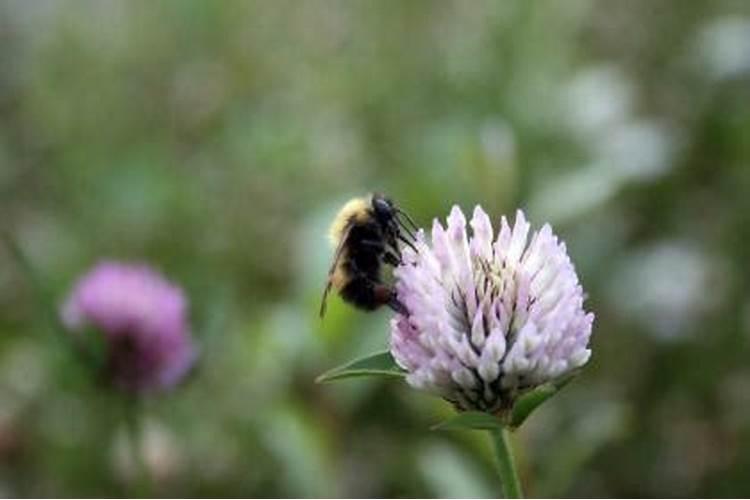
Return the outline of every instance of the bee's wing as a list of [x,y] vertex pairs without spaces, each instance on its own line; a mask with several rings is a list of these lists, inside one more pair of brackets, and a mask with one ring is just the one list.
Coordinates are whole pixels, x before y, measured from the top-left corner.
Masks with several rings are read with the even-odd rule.
[[333,261],[328,273],[326,285],[322,297],[319,315],[321,319],[324,317],[326,311],[327,299],[329,293],[332,287],[332,277],[340,259],[352,226],[348,226],[342,235],[334,254]]

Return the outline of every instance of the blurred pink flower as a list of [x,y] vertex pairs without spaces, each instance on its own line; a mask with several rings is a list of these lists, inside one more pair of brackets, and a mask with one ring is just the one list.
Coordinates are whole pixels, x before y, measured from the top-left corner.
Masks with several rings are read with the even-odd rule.
[[180,382],[194,364],[197,353],[191,337],[187,316],[187,303],[182,290],[145,265],[136,265],[113,262],[101,262],[80,279],[62,307],[61,313],[63,324],[75,333],[92,328],[103,335],[106,348],[105,376],[118,388],[132,393],[145,393],[168,389]]
[[395,270],[397,295],[408,311],[407,315],[399,314],[392,320],[391,351],[398,364],[408,372],[407,381],[412,386],[441,396],[462,410],[478,410],[497,414],[509,409],[519,394],[538,385],[555,379],[585,364],[591,355],[588,346],[594,315],[583,310],[583,292],[565,246],[553,233],[548,224],[528,238],[530,226],[519,210],[512,230],[503,216],[499,233],[495,239],[488,215],[477,205],[470,223],[472,235],[467,237],[466,218],[458,206],[452,209],[445,229],[436,219],[433,224],[430,248],[422,231],[418,234],[417,253],[408,248],[404,250],[404,262]]

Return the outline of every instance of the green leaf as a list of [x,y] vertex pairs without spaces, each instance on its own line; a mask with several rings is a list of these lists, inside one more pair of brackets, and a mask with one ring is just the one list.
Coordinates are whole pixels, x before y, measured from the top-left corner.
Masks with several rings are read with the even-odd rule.
[[0,233],[0,240],[2,240],[21,271],[25,274],[29,284],[35,304],[39,311],[39,315],[47,324],[47,328],[56,334],[58,339],[73,347],[76,354],[82,357],[85,361],[95,367],[99,367],[99,358],[93,347],[88,344],[85,335],[70,335],[63,326],[52,293],[48,288],[44,280],[21,247],[9,233]]
[[516,402],[513,408],[510,420],[510,426],[517,429],[531,414],[538,407],[558,392],[574,378],[577,374],[575,372],[556,381],[542,385],[522,395]]
[[430,429],[435,430],[497,430],[502,429],[503,423],[499,418],[487,413],[470,411],[460,413],[445,421],[435,425]]
[[372,376],[401,377],[405,375],[405,371],[399,367],[388,350],[369,355],[328,371],[321,375],[316,380],[317,383],[325,383],[337,380],[356,377]]

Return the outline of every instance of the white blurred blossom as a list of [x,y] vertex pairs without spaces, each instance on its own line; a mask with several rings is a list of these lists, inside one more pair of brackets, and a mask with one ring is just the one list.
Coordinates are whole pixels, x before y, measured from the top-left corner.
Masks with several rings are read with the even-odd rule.
[[[182,472],[185,466],[184,451],[177,438],[172,431],[158,421],[151,419],[146,419],[136,443],[131,443],[127,432],[123,428],[116,436],[111,452],[111,456],[116,474],[124,481],[135,481],[139,474],[145,473],[158,484],[174,479]],[[139,465],[135,460],[134,452],[140,454],[145,471],[138,471]]]
[[731,78],[750,73],[750,18],[736,17],[728,17],[715,20],[704,27],[698,37],[697,46],[698,59],[706,68],[710,76],[718,80]]
[[[617,309],[642,324],[656,337],[665,340],[684,336],[694,331],[700,324],[700,319],[724,293],[720,280],[715,279],[719,271],[705,254],[693,245],[678,241],[665,241],[635,252],[615,267],[608,294],[610,301],[617,304]],[[711,294],[705,294],[710,288]]]
[[588,138],[601,136],[610,128],[619,124],[626,120],[632,112],[634,97],[633,85],[623,72],[615,66],[606,65],[593,67],[580,72],[566,85],[562,94],[564,119],[567,125],[580,135]]

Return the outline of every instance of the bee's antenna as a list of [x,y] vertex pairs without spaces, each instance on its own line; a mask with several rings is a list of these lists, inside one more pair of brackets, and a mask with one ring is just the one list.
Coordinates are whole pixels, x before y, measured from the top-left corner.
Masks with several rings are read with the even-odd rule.
[[406,226],[403,222],[403,221],[398,218],[395,219],[401,229],[414,241],[416,241],[416,237],[415,236],[412,232],[409,227]]
[[413,220],[406,212],[401,209],[397,207],[396,206],[395,210],[397,214],[403,216],[408,222],[411,226],[414,231],[418,232],[419,228]]

